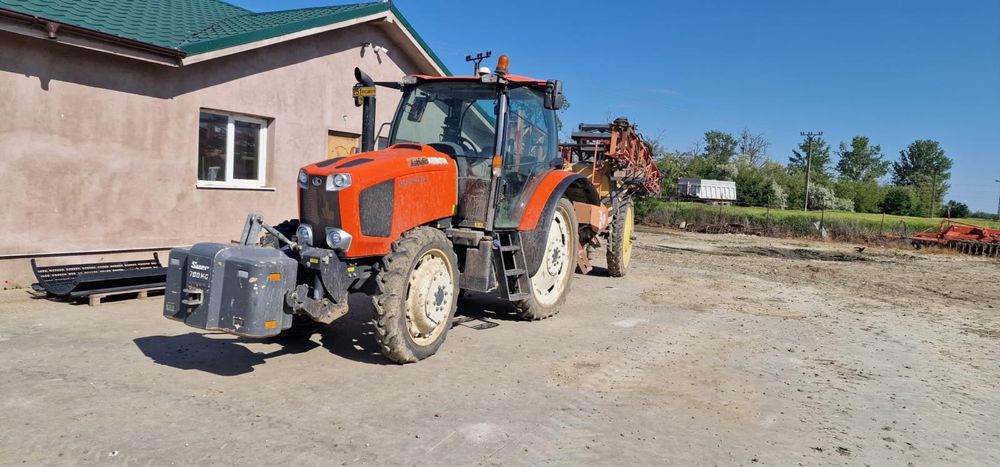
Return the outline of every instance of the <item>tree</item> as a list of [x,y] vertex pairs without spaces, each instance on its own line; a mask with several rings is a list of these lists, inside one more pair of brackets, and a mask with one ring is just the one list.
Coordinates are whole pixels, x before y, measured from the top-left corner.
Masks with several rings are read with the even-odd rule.
[[735,137],[728,133],[716,130],[712,130],[704,133],[704,143],[705,143],[703,155],[707,160],[716,165],[720,165],[730,163],[736,154],[738,143]]
[[911,215],[914,203],[913,202],[912,190],[910,187],[892,186],[887,191],[885,196],[880,204],[881,209],[883,213],[897,215]]
[[754,134],[750,133],[749,129],[743,129],[739,135],[737,147],[738,157],[741,162],[751,167],[759,167],[767,158],[766,152],[769,146],[769,143],[763,134]]
[[879,145],[870,146],[869,138],[865,136],[856,136],[852,138],[849,148],[844,142],[840,143],[837,153],[839,160],[835,166],[841,180],[845,180],[857,182],[874,182],[883,177],[888,173],[890,162],[883,160],[883,156]]
[[[900,159],[892,164],[893,185],[913,187],[925,214],[933,216],[935,209],[930,209],[935,206],[940,206],[945,194],[950,187],[949,181],[951,174],[952,160],[948,158],[938,142],[931,140],[916,140],[900,153]],[[916,209],[917,213],[922,210]]]
[[[828,185],[833,177],[830,170],[831,160],[830,151],[828,143],[820,137],[814,137],[812,145],[811,181],[823,185]],[[789,159],[788,167],[790,171],[799,172],[805,172],[807,165],[807,157],[809,149],[809,141],[807,137],[800,144],[798,150],[793,150],[793,154]]]
[[784,167],[780,164],[766,159],[760,166],[741,165],[735,180],[737,187],[737,195],[740,202],[758,206],[767,206],[784,209],[787,205],[787,195],[781,184],[785,175]]
[[704,146],[696,157],[692,159],[689,172],[694,176],[707,179],[734,180],[739,172],[734,160],[738,143],[735,137],[731,134],[716,130],[704,133]]
[[678,191],[678,182],[680,177],[689,176],[690,164],[692,156],[690,154],[681,152],[673,152],[666,149],[661,140],[657,138],[648,140],[651,151],[657,166],[661,173],[661,194],[666,196],[675,195]]
[[959,218],[966,218],[970,216],[970,208],[964,203],[959,202],[955,200],[950,200],[941,208],[940,217]]

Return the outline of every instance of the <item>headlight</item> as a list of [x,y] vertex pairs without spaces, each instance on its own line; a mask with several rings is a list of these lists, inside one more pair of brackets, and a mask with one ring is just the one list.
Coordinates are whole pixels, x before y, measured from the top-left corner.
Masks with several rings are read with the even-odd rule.
[[296,232],[297,239],[297,243],[308,246],[313,246],[313,231],[311,225],[307,224],[301,224],[298,228]]
[[351,186],[352,180],[350,174],[342,173],[329,175],[327,178],[326,189],[328,191],[338,191],[347,187]]
[[308,175],[305,171],[300,169],[300,171],[298,175],[298,183],[299,187],[304,189],[309,187],[308,186]]
[[328,227],[326,230],[326,240],[329,248],[337,250],[346,251],[350,246],[352,240],[352,236],[344,230],[336,228]]

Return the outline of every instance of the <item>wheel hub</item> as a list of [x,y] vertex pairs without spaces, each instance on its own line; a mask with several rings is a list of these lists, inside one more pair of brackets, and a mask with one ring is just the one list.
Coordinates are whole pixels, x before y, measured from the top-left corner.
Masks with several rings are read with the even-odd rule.
[[568,270],[569,260],[568,252],[572,241],[568,224],[568,220],[564,212],[557,210],[550,227],[546,240],[545,250],[543,258],[543,263],[539,269],[531,278],[532,287],[535,298],[540,304],[549,305],[556,302],[562,295]]
[[454,299],[452,273],[441,251],[433,250],[428,252],[418,261],[411,274],[406,309],[406,313],[411,337],[419,343],[423,341],[432,341],[443,329]]

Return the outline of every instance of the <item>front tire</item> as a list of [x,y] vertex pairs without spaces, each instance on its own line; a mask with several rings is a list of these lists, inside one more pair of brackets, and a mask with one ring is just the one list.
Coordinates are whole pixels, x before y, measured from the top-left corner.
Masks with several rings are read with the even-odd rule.
[[375,327],[376,337],[385,356],[396,363],[409,363],[418,361],[433,355],[443,343],[452,323],[458,300],[457,259],[451,243],[442,231],[427,227],[419,227],[404,234],[393,246],[392,252],[384,257],[384,266],[377,276],[379,291],[372,297],[376,313]]
[[520,317],[530,320],[538,320],[550,317],[558,313],[568,294],[572,275],[576,268],[578,241],[578,227],[574,207],[568,199],[562,197],[556,206],[547,237],[541,264],[530,280],[531,285],[528,298],[515,302],[515,310]]
[[632,238],[634,227],[634,207],[632,201],[620,204],[614,215],[610,231],[609,245],[607,251],[607,267],[610,277],[623,277],[627,274],[630,264],[632,249]]

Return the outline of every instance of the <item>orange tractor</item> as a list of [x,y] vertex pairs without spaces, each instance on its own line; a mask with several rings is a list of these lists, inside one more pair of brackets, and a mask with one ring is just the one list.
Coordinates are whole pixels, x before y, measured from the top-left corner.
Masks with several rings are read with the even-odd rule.
[[[566,297],[578,258],[587,256],[585,245],[595,245],[595,238],[608,235],[608,224],[629,200],[612,201],[614,193],[595,184],[593,172],[581,174],[567,169],[559,147],[556,112],[564,103],[561,83],[508,74],[508,58],[502,55],[494,72],[462,77],[407,76],[400,82],[376,83],[358,69],[354,96],[363,109],[362,153],[304,166],[298,174],[299,219],[272,226],[251,214],[238,245],[203,243],[170,252],[163,315],[192,326],[250,337],[267,337],[312,330],[347,314],[349,292],[370,294],[374,303],[376,336],[384,355],[397,363],[414,362],[434,354],[446,338],[462,290],[490,294],[511,302],[519,316],[532,321],[556,315]],[[403,95],[392,122],[387,149],[374,150],[374,105],[377,85],[401,90]]]

